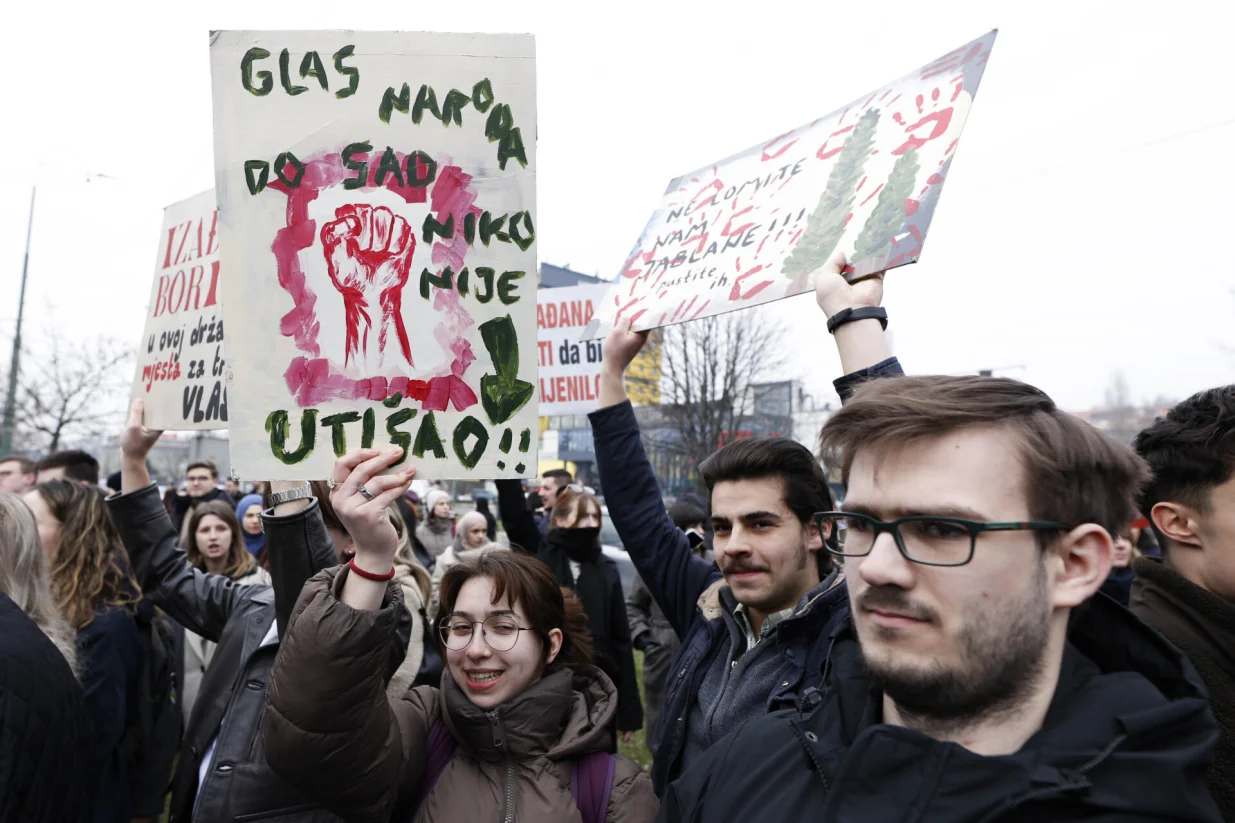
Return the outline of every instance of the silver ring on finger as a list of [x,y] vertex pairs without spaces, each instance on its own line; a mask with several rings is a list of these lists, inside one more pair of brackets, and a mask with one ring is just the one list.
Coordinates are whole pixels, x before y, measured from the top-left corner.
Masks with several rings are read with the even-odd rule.
[[357,487],[357,491],[364,497],[368,500],[374,499],[374,495],[369,491],[365,487],[362,483]]
[[332,476],[327,478],[326,483],[328,489],[333,491],[339,484],[335,480]]

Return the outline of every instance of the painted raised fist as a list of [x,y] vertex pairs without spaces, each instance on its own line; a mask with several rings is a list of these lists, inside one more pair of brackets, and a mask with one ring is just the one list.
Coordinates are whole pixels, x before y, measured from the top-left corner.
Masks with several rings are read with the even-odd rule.
[[[405,219],[384,207],[375,208],[366,204],[350,204],[337,208],[334,220],[323,226],[320,235],[330,277],[344,299],[346,328],[345,365],[351,365],[359,353],[367,368],[382,365],[389,331],[393,326],[404,360],[412,365],[410,346],[401,313],[401,295],[409,275],[411,262],[416,246],[414,232]],[[369,332],[372,326],[371,308],[380,306],[381,316],[376,353],[369,348]]]

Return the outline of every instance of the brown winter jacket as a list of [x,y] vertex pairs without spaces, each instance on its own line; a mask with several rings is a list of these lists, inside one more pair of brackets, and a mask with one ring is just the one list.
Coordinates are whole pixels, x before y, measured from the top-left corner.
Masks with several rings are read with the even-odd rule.
[[[353,823],[491,821],[538,823],[577,823],[582,819],[569,789],[572,760],[605,749],[616,704],[616,688],[593,666],[579,674],[566,669],[549,675],[491,714],[470,703],[446,671],[440,689],[419,686],[399,699],[387,698],[381,678],[402,600],[400,586],[391,581],[380,612],[353,609],[337,599],[348,571],[341,567],[320,572],[305,585],[274,667],[265,719],[267,759],[276,772],[338,814]],[[651,823],[658,809],[650,778],[630,760],[617,755],[606,823]],[[411,817],[427,764],[426,740],[438,720],[443,721],[457,742],[456,753],[415,815]]]

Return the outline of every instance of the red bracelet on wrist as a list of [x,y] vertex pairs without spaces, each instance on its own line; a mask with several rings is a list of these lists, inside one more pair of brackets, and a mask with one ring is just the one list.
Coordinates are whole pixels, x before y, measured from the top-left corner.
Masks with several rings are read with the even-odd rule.
[[354,555],[348,564],[350,571],[365,579],[380,582],[385,582],[394,578],[395,574],[395,569],[393,566],[389,572],[385,574],[376,574],[362,569],[356,565]]

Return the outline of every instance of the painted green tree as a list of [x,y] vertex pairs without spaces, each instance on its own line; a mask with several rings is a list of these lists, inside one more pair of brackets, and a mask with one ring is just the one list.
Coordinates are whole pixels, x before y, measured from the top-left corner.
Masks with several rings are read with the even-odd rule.
[[846,220],[852,211],[858,185],[862,178],[865,164],[873,146],[875,133],[880,115],[879,109],[871,109],[862,115],[854,129],[848,136],[832,170],[818,205],[808,218],[806,227],[798,243],[783,265],[782,274],[792,279],[812,272],[824,265],[835,250],[844,232]]
[[866,221],[856,243],[853,259],[858,260],[873,256],[882,251],[901,230],[906,218],[906,201],[913,193],[919,165],[916,149],[911,148],[899,157],[894,165],[886,184],[879,194],[874,209]]

